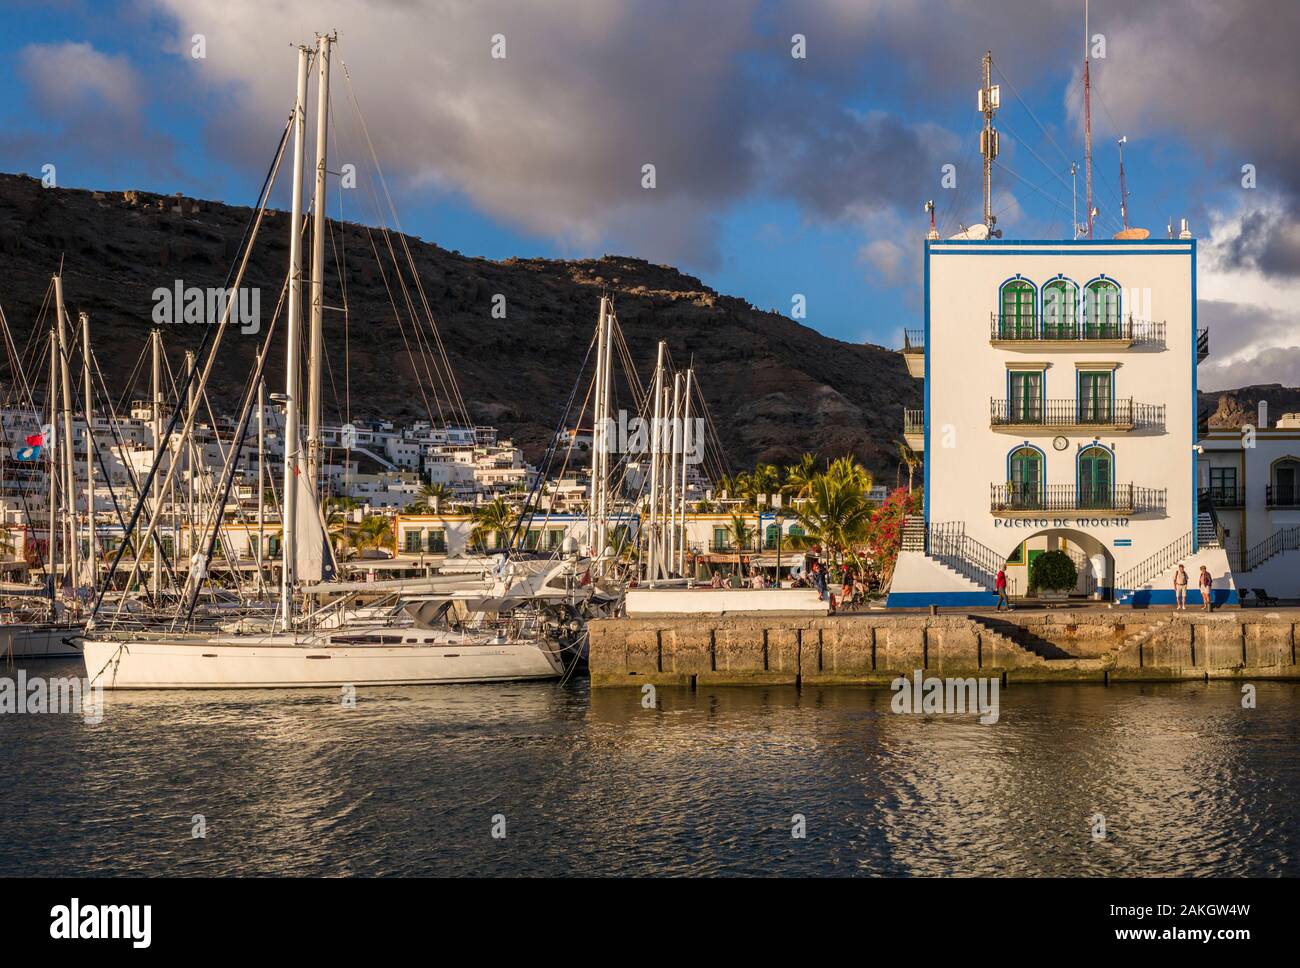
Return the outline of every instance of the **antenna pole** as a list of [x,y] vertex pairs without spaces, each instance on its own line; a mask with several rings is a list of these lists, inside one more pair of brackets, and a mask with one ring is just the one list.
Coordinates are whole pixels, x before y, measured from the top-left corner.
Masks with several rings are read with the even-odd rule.
[[982,85],[979,95],[979,107],[984,119],[984,125],[981,137],[981,153],[983,157],[983,170],[984,222],[991,238],[996,220],[992,210],[991,185],[991,176],[992,164],[998,153],[998,134],[992,127],[993,118],[1000,100],[1000,88],[991,84],[992,51],[985,51],[982,67]]
[[1122,228],[1127,231],[1129,228],[1127,217],[1127,194],[1123,156],[1123,145],[1127,140],[1126,136],[1122,136],[1117,142],[1119,150],[1120,194]]
[[1093,202],[1092,145],[1090,102],[1090,88],[1088,0],[1085,0],[1085,52],[1083,72],[1085,136],[1085,173],[1087,220],[1087,232],[1089,240],[1093,238],[1094,207]]

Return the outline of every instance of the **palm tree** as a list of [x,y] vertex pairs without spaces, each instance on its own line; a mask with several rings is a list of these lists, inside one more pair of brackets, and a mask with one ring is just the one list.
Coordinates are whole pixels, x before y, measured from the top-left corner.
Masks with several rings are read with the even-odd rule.
[[517,511],[505,502],[503,498],[498,497],[491,502],[474,508],[472,514],[473,523],[470,538],[472,544],[486,547],[486,538],[490,535],[495,536],[499,548],[518,517]]
[[900,440],[897,445],[900,462],[907,468],[908,478],[908,493],[912,494],[914,472],[922,462],[921,458],[905,440]]
[[812,453],[804,453],[796,464],[788,465],[785,472],[785,484],[782,490],[796,498],[805,496],[809,490],[813,479],[818,474],[816,458]]
[[780,474],[778,468],[773,464],[756,463],[755,469],[751,477],[751,484],[755,495],[770,495],[780,490]]
[[825,476],[847,485],[858,489],[865,493],[869,491],[873,484],[873,478],[870,472],[864,467],[851,455],[846,455],[832,461],[829,465]]
[[[791,547],[806,549],[819,546],[833,562],[838,562],[847,556],[860,566],[856,551],[865,543],[871,520],[871,508],[861,483],[862,475],[845,476],[828,472],[815,478],[803,503],[793,510],[802,534],[790,534]],[[870,475],[864,472],[869,487]]]
[[355,528],[351,536],[352,543],[360,549],[373,548],[377,549],[390,546],[396,542],[389,520],[381,515],[368,515]]
[[336,555],[340,555],[352,542],[354,530],[351,525],[347,514],[348,508],[341,502],[345,500],[349,501],[353,499],[332,499],[326,503],[325,516],[326,530]]
[[424,484],[420,491],[423,506],[432,507],[433,513],[440,513],[443,502],[449,500],[452,496],[451,490],[444,483]]
[[745,516],[741,513],[731,512],[730,521],[726,528],[727,534],[737,549],[745,549],[749,546],[753,533]]

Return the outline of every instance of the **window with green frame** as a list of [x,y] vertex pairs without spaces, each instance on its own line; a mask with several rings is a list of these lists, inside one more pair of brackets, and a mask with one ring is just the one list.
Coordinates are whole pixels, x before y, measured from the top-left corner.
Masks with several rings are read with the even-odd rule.
[[1013,370],[1008,372],[1008,417],[1010,421],[1021,423],[1041,423],[1043,419],[1044,391],[1044,373],[1040,370],[1031,370],[1017,371]]
[[1102,447],[1094,446],[1083,449],[1079,456],[1078,471],[1079,493],[1078,502],[1080,509],[1107,509],[1113,504],[1113,458],[1109,451]]
[[713,546],[715,550],[719,550],[727,548],[730,542],[730,537],[729,530],[724,527],[714,527],[713,532]]
[[1113,422],[1113,374],[1111,370],[1088,371],[1080,370],[1078,374],[1077,399],[1079,423],[1100,423],[1107,424]]
[[1074,339],[1078,336],[1077,321],[1077,288],[1073,282],[1062,278],[1053,280],[1043,286],[1043,334],[1045,339]]
[[1008,339],[1030,339],[1036,336],[1036,293],[1032,283],[1017,279],[1006,282],[1002,287],[1000,297],[1000,337]]
[[431,553],[445,553],[447,549],[446,532],[444,529],[430,529],[427,533],[427,539],[426,550]]
[[777,547],[780,528],[778,524],[771,524],[767,526],[765,533],[765,545],[767,549],[774,549]]
[[1108,279],[1098,279],[1088,284],[1085,297],[1085,328],[1087,337],[1093,339],[1117,338],[1120,333],[1120,291],[1117,284]]

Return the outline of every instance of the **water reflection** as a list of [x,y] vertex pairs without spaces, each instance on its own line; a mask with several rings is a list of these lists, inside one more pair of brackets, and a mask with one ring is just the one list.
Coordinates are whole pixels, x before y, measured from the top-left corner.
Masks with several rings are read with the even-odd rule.
[[[590,690],[579,683],[363,689],[350,709],[336,691],[107,693],[103,721],[91,726],[72,716],[0,716],[0,874],[857,874],[1291,874],[1297,862],[1299,685],[1259,683],[1258,709],[1242,710],[1237,685],[1023,686],[1003,690],[999,723],[983,726],[975,718],[891,714],[888,691],[850,688],[658,689],[656,709],[644,709],[638,690]],[[1103,814],[1108,838],[1093,840],[1090,817]],[[791,838],[796,813],[806,818],[806,839]],[[506,838],[491,837],[493,816],[505,816]],[[190,837],[196,814],[207,822],[207,838]]]

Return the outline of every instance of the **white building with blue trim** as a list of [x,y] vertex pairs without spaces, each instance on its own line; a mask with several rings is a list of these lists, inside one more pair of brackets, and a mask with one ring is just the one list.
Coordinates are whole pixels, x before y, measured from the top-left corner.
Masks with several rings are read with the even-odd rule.
[[1080,577],[1072,595],[1141,606],[1174,601],[1173,573],[1181,562],[1191,576],[1187,602],[1201,603],[1195,580],[1203,564],[1213,575],[1215,603],[1236,603],[1237,595],[1220,535],[1210,514],[1198,513],[1196,444],[1202,435],[1197,402],[1197,367],[1209,345],[1196,320],[1196,240],[1183,238],[1160,240],[930,240],[925,245],[925,327],[908,335],[904,350],[913,373],[924,380],[924,411],[904,414],[908,442],[924,451],[925,498],[922,518],[909,521],[887,603],[895,607],[995,604],[994,577],[1005,566],[1013,595],[1029,592],[1028,568],[1043,551],[1060,550],[1073,558]]

